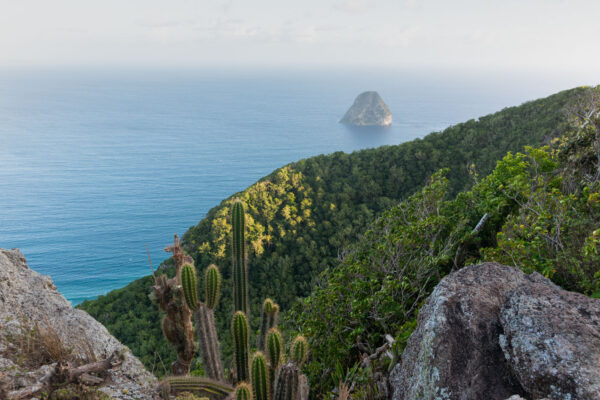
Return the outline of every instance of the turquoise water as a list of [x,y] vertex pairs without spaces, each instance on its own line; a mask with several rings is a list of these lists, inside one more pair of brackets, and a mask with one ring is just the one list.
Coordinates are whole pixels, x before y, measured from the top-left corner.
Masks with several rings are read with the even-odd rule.
[[[454,124],[552,93],[556,88],[541,83],[525,85],[465,77],[444,77],[388,72],[281,71],[259,72],[213,71],[96,72],[30,71],[0,73],[0,248],[20,247],[34,270],[52,276],[59,290],[74,304],[92,298],[149,273],[145,247],[147,243],[155,266],[167,256],[161,249],[171,241],[173,233],[183,234],[189,226],[196,224],[211,207],[280,166],[299,159],[323,153],[356,150],[407,141]],[[394,125],[387,130],[351,130],[337,123],[358,93],[365,90],[378,90],[394,114]]]

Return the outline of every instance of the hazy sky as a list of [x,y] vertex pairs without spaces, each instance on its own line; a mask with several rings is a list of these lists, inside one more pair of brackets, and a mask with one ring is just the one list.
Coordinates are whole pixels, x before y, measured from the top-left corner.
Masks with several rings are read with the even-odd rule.
[[218,66],[381,66],[528,69],[600,71],[600,0],[328,0],[94,0],[0,0],[0,66],[42,65],[149,66],[213,67]]

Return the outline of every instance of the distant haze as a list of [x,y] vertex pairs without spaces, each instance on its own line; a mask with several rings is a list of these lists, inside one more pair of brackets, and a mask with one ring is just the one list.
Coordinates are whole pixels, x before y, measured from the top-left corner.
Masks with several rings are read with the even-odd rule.
[[93,1],[71,0],[2,0],[0,11],[0,67],[46,66],[212,67],[256,67],[373,66],[421,68],[525,70],[556,73],[583,73],[593,80],[595,71],[600,71],[600,54],[597,50],[597,41],[600,36],[600,2],[596,0],[513,0],[492,1],[470,0],[315,0],[293,1],[269,0],[113,0]]

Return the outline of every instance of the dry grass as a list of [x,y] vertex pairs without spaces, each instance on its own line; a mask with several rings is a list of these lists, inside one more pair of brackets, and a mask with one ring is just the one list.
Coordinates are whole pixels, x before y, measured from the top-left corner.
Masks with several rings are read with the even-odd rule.
[[38,323],[30,324],[22,317],[20,320],[20,329],[17,334],[9,335],[5,338],[7,346],[3,356],[11,360],[22,367],[29,369],[36,369],[43,365],[49,364],[61,361],[68,361],[73,359],[73,351],[63,343],[57,332],[47,320],[42,324]]

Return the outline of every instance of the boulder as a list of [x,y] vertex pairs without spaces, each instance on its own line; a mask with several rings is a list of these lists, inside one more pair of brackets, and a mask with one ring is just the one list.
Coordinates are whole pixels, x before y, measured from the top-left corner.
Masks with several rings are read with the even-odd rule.
[[522,285],[507,293],[507,299],[501,310],[500,320],[504,333],[500,335],[499,342],[512,371],[526,392],[534,398],[546,397],[550,399],[600,399],[600,300],[588,298],[582,294],[564,291],[537,274],[531,277],[531,284]]
[[485,263],[480,265],[467,267],[445,277],[435,289],[420,311],[417,328],[410,338],[399,363],[393,369],[390,380],[394,400],[423,399],[482,399],[499,400],[524,398],[529,399],[600,399],[598,387],[600,380],[600,300],[564,291],[539,274],[526,275],[518,269],[494,263]]
[[90,377],[87,379],[103,381],[97,389],[116,399],[156,399],[157,380],[130,351],[108,332],[106,328],[85,312],[73,308],[70,304],[58,291],[50,278],[39,274],[28,267],[24,256],[16,249],[10,250],[0,249],[0,377],[4,385],[0,390],[14,391],[32,386],[53,369],[57,360],[67,352],[70,359],[79,359],[82,363],[105,359],[114,354],[118,354],[123,357],[122,365],[107,371],[100,378]]
[[358,126],[390,126],[392,122],[392,115],[388,107],[378,93],[374,91],[368,91],[362,93],[357,97],[352,105],[340,121],[343,124]]

